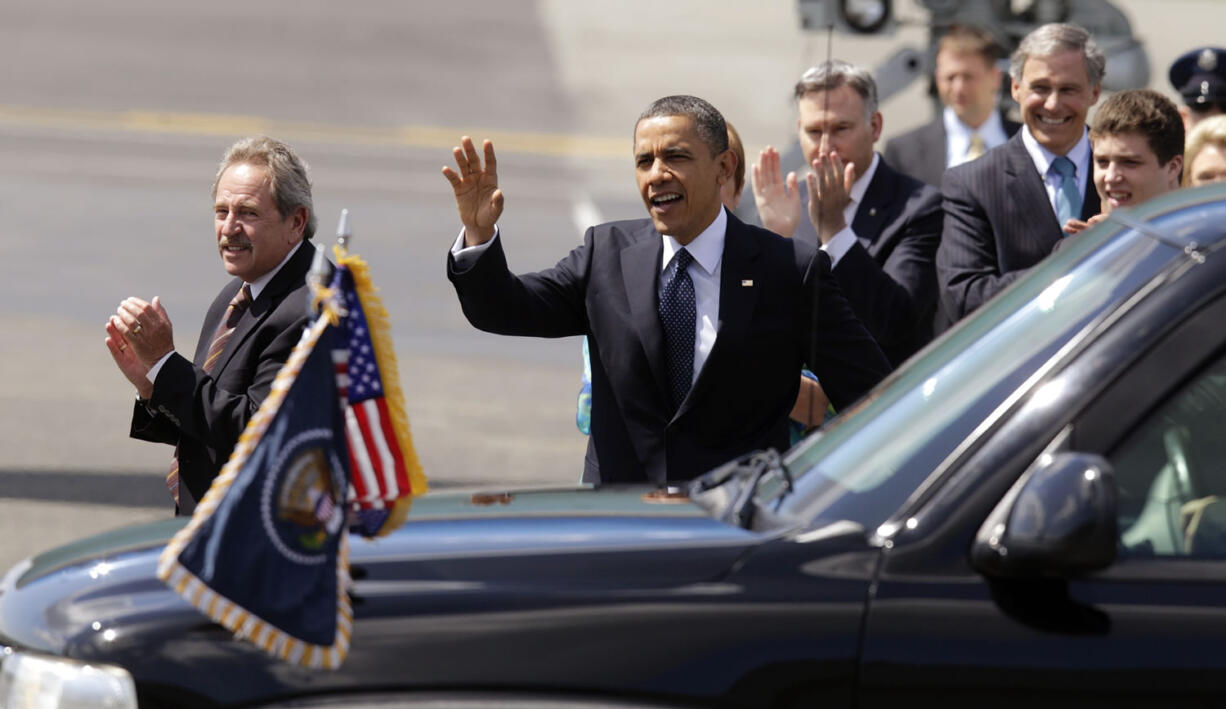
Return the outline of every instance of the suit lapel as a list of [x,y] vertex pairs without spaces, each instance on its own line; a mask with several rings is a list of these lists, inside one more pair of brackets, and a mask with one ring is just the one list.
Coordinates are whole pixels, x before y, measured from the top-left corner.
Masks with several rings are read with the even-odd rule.
[[744,336],[748,332],[759,289],[752,284],[760,282],[761,275],[757,270],[757,259],[761,245],[743,223],[729,212],[723,253],[720,268],[720,291],[719,318],[715,342],[696,381],[675,415],[674,420],[685,414],[711,385],[713,365],[717,366],[728,344]]
[[1024,215],[1027,221],[1033,218],[1042,222],[1045,226],[1041,228],[1022,230],[1034,235],[1037,240],[1046,234],[1049,238],[1042,239],[1045,244],[1052,245],[1063,233],[1048,198],[1044,182],[1027,151],[1020,132],[1006,143],[1007,157],[1006,172],[1009,177],[1006,193],[1016,206],[1015,214]]
[[303,277],[313,261],[316,248],[308,241],[304,241],[301,247],[261,292],[241,318],[221,355],[218,366],[211,370],[214,376],[223,371],[251,333],[266,320],[285,294]]
[[882,229],[882,225],[886,223],[893,196],[896,192],[895,185],[897,173],[891,169],[884,159],[880,159],[875,173],[857,209],[852,228],[856,235],[868,239],[870,243],[875,242]]
[[627,299],[630,307],[632,321],[645,353],[653,377],[661,391],[667,393],[669,389],[666,369],[662,327],[659,319],[657,287],[662,255],[662,238],[648,222],[641,230],[635,233],[634,242],[621,251],[621,271]]

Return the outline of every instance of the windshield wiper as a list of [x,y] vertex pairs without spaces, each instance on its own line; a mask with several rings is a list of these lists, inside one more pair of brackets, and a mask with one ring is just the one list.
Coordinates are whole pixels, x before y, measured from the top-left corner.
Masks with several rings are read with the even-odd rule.
[[752,528],[758,508],[755,499],[760,485],[766,479],[781,479],[785,486],[785,494],[790,494],[794,489],[793,477],[774,448],[749,453],[712,470],[696,479],[689,485],[689,496],[691,500],[720,520],[747,529]]

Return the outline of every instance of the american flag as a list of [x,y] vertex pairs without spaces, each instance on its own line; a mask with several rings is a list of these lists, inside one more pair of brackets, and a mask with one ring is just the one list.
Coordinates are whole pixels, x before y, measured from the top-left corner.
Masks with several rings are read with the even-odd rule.
[[337,268],[336,277],[347,313],[343,325],[343,334],[347,347],[333,353],[341,399],[345,406],[345,422],[352,471],[350,497],[359,513],[367,510],[381,521],[386,515],[386,510],[397,499],[411,492],[403,455],[399,446],[385,396],[383,383],[361,300],[354,286],[353,276],[347,268]]

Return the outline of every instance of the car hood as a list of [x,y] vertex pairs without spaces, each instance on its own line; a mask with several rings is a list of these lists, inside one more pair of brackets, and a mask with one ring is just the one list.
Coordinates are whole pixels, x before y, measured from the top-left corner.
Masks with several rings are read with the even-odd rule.
[[[762,536],[712,520],[698,507],[686,501],[648,502],[646,486],[477,492],[449,491],[428,494],[415,500],[407,522],[391,536],[371,541],[351,536],[350,556],[355,599],[411,596],[426,604],[438,596],[453,600],[475,595],[488,603],[490,588],[520,590],[598,587],[604,592],[658,589],[719,579]],[[157,559],[167,541],[187,522],[177,519],[113,531],[45,552],[14,567],[0,583],[0,643],[77,656],[106,655],[101,646],[130,637],[152,642],[151,634],[175,634],[212,624],[155,578]]]

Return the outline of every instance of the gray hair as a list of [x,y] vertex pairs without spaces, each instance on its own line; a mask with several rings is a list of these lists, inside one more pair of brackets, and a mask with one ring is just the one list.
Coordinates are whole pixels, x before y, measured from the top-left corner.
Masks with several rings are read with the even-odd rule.
[[699,136],[710,148],[712,156],[720,155],[729,148],[728,133],[725,120],[720,112],[708,102],[700,98],[687,95],[672,95],[655,100],[641,113],[636,122],[635,129],[644,120],[657,117],[684,116],[691,119]]
[[864,68],[839,60],[831,60],[816,65],[807,70],[795,86],[793,99],[798,100],[810,93],[833,90],[845,85],[853,89],[861,98],[865,107],[865,122],[870,122],[874,113],[878,111],[878,93],[876,84],[871,72]]
[[1068,51],[1077,51],[1083,55],[1089,80],[1091,87],[1100,87],[1105,74],[1106,64],[1105,56],[1088,31],[1078,25],[1059,23],[1053,23],[1040,26],[1024,37],[1011,57],[1009,73],[1015,83],[1021,84],[1023,68],[1027,60],[1033,57],[1044,57]]
[[268,174],[270,192],[281,216],[285,218],[300,207],[307,208],[308,220],[303,233],[303,239],[311,239],[316,229],[316,216],[314,210],[307,165],[288,144],[265,136],[256,136],[241,139],[232,145],[224,154],[212,185],[212,195],[215,200],[219,182],[224,172],[233,165],[246,164],[265,168]]

